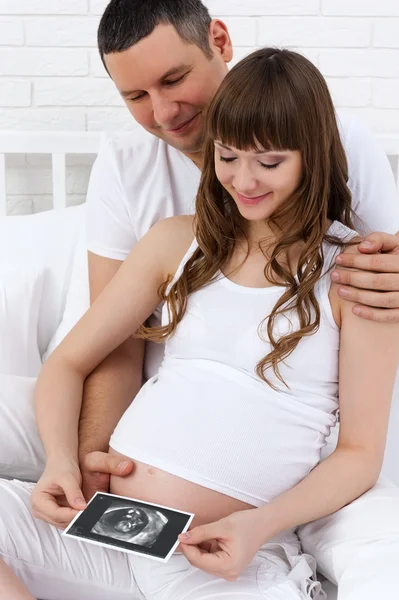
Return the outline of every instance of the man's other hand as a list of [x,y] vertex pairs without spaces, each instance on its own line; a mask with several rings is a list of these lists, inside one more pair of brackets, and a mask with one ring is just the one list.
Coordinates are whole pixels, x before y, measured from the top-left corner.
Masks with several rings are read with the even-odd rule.
[[372,233],[363,240],[358,246],[358,253],[346,253],[338,255],[336,262],[339,268],[331,273],[331,277],[334,282],[339,284],[338,293],[343,299],[354,302],[353,312],[361,318],[377,321],[399,323],[399,234],[393,235],[382,233]]
[[133,462],[124,457],[112,455],[101,451],[93,451],[80,458],[80,467],[83,481],[82,488],[85,499],[89,501],[96,492],[108,492],[109,488],[110,476],[113,475],[123,477],[131,474],[134,466]]

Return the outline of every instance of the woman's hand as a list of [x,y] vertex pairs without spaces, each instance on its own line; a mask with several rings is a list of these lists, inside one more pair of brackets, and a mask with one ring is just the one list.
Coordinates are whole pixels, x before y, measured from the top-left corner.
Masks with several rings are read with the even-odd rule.
[[332,281],[341,284],[338,290],[339,297],[356,303],[352,310],[357,315],[363,318],[376,321],[398,323],[399,319],[399,234],[393,235],[383,233],[372,233],[359,244],[357,253],[345,253],[338,256],[336,261],[339,268],[331,273]]
[[65,529],[75,516],[87,506],[81,490],[82,477],[77,463],[71,460],[63,459],[47,463],[45,470],[34,489],[31,497],[32,513],[34,517],[42,520],[61,529]]
[[268,538],[267,533],[262,526],[262,519],[258,508],[236,512],[216,522],[199,526],[179,536],[180,549],[191,564],[201,570],[229,581],[235,581],[251,562],[255,554]]

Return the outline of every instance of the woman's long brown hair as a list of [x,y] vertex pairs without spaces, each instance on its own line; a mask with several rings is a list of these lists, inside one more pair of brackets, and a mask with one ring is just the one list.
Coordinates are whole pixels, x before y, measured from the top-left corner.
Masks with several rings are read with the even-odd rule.
[[[211,282],[218,276],[233,254],[237,242],[243,235],[243,220],[233,200],[217,179],[215,172],[214,139],[239,150],[297,150],[301,152],[303,168],[302,179],[297,190],[268,220],[275,236],[265,265],[265,277],[271,284],[284,286],[285,290],[269,315],[265,317],[267,334],[272,349],[256,366],[256,373],[274,388],[266,376],[266,370],[271,366],[276,376],[283,381],[278,367],[293,351],[302,337],[316,333],[320,323],[320,310],[314,291],[315,285],[322,275],[324,262],[322,243],[342,244],[342,240],[327,235],[329,221],[338,220],[352,228],[351,197],[347,184],[348,178],[347,162],[338,130],[334,108],[325,80],[315,66],[303,56],[292,51],[267,48],[257,51],[242,60],[227,75],[210,106],[207,115],[204,148],[204,167],[196,201],[196,214],[193,226],[199,246],[186,264],[180,278],[168,290],[172,275],[160,290],[160,295],[167,303],[169,324],[153,328],[141,327],[136,336],[158,342],[163,341],[173,334],[185,313],[188,296]],[[273,331],[279,315],[296,310],[299,320],[299,328],[278,338]],[[294,274],[290,267],[289,252],[298,242],[301,248],[297,270]],[[262,321],[259,331],[262,336]]]

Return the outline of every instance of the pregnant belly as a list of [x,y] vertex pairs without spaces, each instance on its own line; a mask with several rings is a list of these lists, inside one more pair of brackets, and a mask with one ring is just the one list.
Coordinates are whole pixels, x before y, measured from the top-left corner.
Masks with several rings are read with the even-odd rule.
[[[146,464],[134,461],[135,466],[132,474],[126,477],[111,476],[110,489],[111,493],[161,505],[196,514],[191,527],[216,521],[236,511],[254,508],[248,504],[226,495],[196,484]],[[110,454],[123,456],[111,448]]]

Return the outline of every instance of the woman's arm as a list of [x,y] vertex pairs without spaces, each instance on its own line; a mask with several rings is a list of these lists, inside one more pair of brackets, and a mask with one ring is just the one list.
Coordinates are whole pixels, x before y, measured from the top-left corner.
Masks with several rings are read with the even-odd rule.
[[169,274],[174,271],[193,237],[190,217],[178,217],[163,221],[154,226],[136,245],[124,263],[90,308],[44,365],[36,386],[35,405],[38,428],[46,450],[47,458],[56,459],[66,458],[77,462],[78,424],[84,380],[99,363],[138,329],[141,324],[152,314],[160,301],[158,290]]
[[339,370],[340,432],[336,450],[325,461],[321,463],[299,484],[260,509],[268,524],[273,523],[276,532],[321,518],[338,510],[364,493],[374,485],[380,473],[385,449],[391,399],[399,358],[399,325],[358,319],[353,313],[351,303],[340,301],[341,323]]

